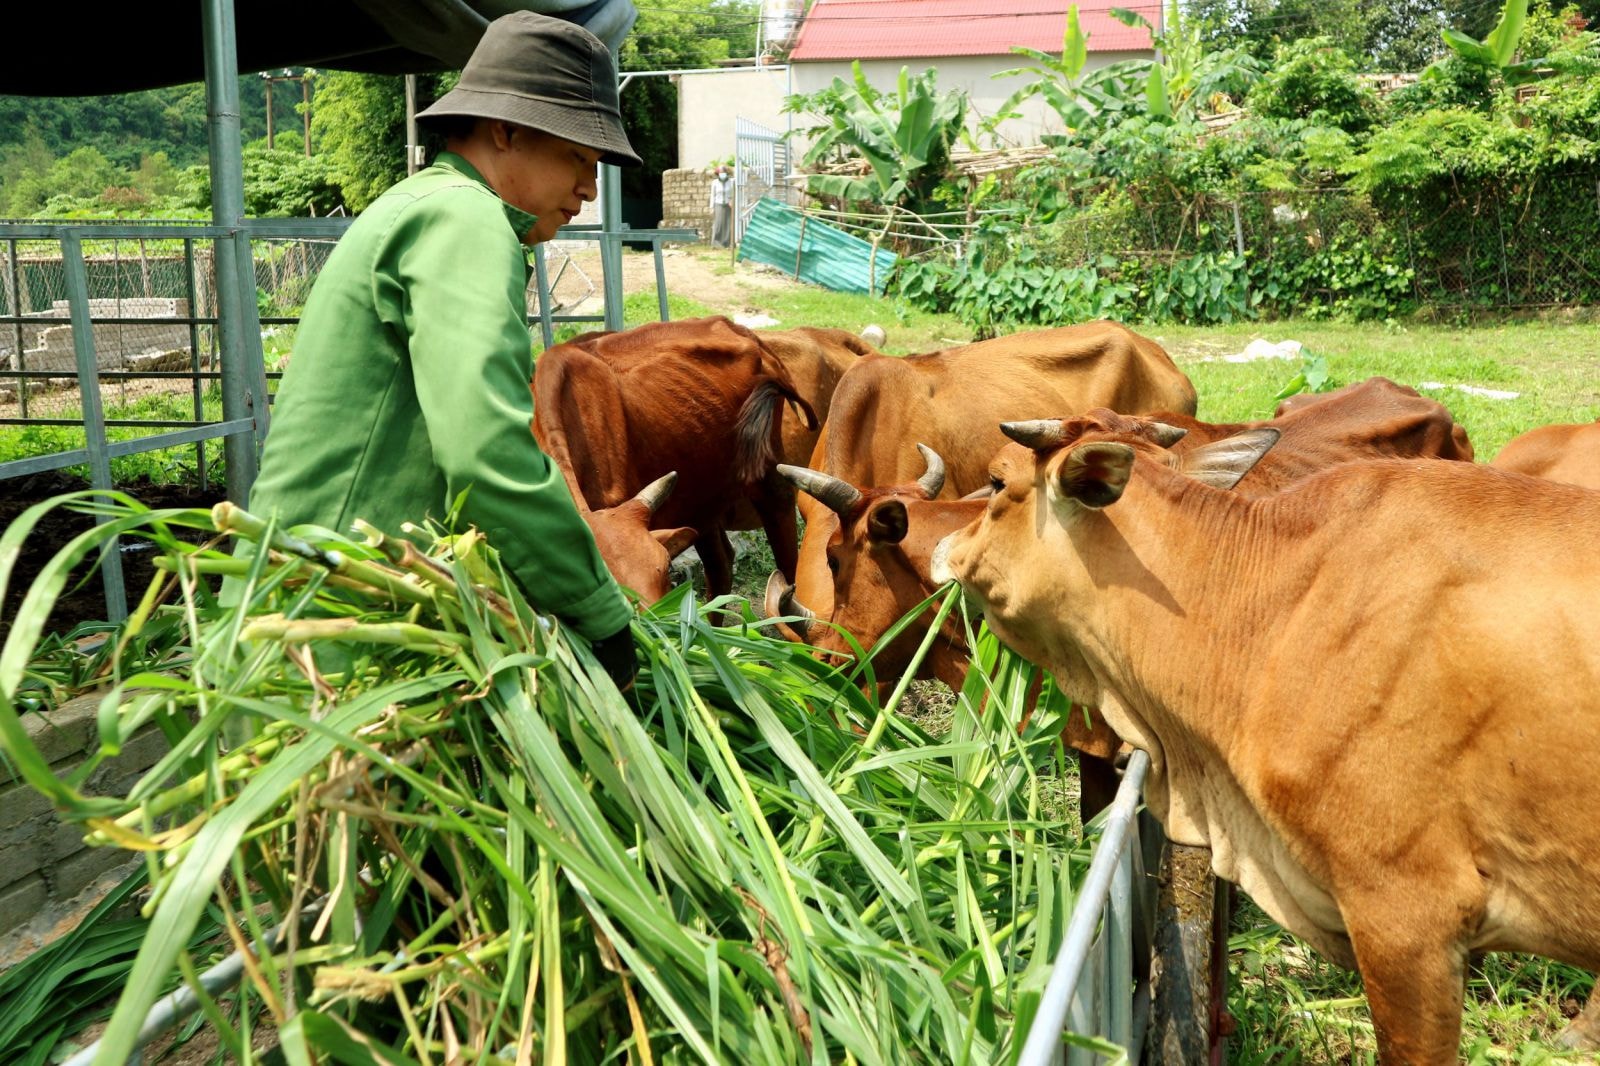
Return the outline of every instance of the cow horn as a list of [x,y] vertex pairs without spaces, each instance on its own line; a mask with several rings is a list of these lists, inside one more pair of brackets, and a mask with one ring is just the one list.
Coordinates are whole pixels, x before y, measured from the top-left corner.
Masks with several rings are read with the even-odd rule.
[[639,491],[634,498],[638,502],[643,503],[652,516],[659,509],[674,489],[678,476],[675,470],[652,482]]
[[1155,434],[1155,442],[1164,448],[1169,448],[1185,437],[1189,433],[1187,429],[1175,426],[1159,421],[1152,421],[1151,426]]
[[1063,421],[1058,419],[1004,422],[999,425],[1003,434],[1012,440],[1037,451],[1060,444],[1065,440],[1065,429]]
[[860,491],[845,481],[808,468],[779,464],[776,468],[778,473],[797,487],[815,498],[843,517],[848,517],[849,512],[862,498]]
[[798,619],[788,625],[802,637],[806,636],[810,622],[815,616],[813,612],[795,599],[795,585],[785,582],[780,571],[773,571],[769,578],[769,596],[775,584],[778,591],[776,601],[778,614],[782,616],[791,616]]
[[936,498],[942,490],[946,476],[945,463],[937,452],[924,444],[918,443],[916,446],[926,462],[926,469],[918,483],[930,500]]

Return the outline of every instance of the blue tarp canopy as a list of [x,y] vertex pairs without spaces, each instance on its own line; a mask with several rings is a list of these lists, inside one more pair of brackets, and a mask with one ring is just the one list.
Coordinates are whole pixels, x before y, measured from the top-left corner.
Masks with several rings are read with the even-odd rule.
[[[248,73],[285,67],[313,67],[390,74],[459,70],[493,17],[524,9],[555,15],[587,27],[616,51],[638,14],[629,0],[234,0],[239,72]],[[164,0],[152,3],[93,4],[71,10],[40,3],[12,3],[3,18],[14,61],[0,66],[0,94],[31,96],[81,96],[110,94],[204,81],[201,7],[192,0]]]

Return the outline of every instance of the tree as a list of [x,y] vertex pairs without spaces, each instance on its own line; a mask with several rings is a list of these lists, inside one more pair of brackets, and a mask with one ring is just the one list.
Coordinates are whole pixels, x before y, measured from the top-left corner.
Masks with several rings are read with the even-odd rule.
[[[652,4],[641,8],[638,21],[620,49],[619,66],[622,72],[718,67],[730,58],[753,56],[759,5],[753,0],[676,0],[673,7]],[[678,166],[679,91],[666,77],[635,78],[621,94],[623,124],[644,166],[622,170],[622,191],[625,201],[642,201],[652,215],[649,225],[660,219],[661,172]]]

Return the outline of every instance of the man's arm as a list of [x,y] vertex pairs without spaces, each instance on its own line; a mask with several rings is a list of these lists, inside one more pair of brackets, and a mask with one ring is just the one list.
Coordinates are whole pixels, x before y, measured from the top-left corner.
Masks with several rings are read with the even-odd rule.
[[631,609],[605,565],[556,465],[538,449],[531,430],[531,338],[525,321],[525,261],[496,197],[466,186],[434,192],[402,215],[391,234],[391,249],[379,262],[393,266],[392,280],[381,270],[376,284],[395,286],[418,396],[437,463],[444,475],[450,499],[470,487],[463,515],[486,534],[535,606],[566,618],[583,635],[594,638],[612,634],[627,624]]

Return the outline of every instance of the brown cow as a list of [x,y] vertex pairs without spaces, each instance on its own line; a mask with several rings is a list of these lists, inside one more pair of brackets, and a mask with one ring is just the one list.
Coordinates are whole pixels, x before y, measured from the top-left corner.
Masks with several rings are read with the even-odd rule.
[[[880,354],[869,342],[845,330],[815,327],[798,327],[787,330],[763,330],[756,333],[764,347],[783,364],[798,393],[811,407],[819,424],[809,424],[799,419],[784,419],[781,454],[783,463],[802,465],[809,460],[828,416],[833,395],[839,381],[860,356]],[[759,528],[762,523],[752,506],[742,500],[727,524],[729,529],[742,530]]]
[[[918,483],[885,488],[860,487],[818,471],[781,467],[780,472],[833,514],[822,565],[827,575],[814,575],[813,585],[826,583],[827,620],[849,632],[869,652],[890,626],[934,592],[928,565],[936,541],[982,514],[986,501],[937,501],[945,470],[939,456],[924,448],[928,469]],[[1269,421],[1229,424],[1206,423],[1184,414],[1164,412],[1152,416],[1185,432],[1171,435],[1172,460],[1193,449],[1252,429],[1269,427],[1280,431],[1281,441],[1241,480],[1237,491],[1248,496],[1270,495],[1301,478],[1342,462],[1386,456],[1472,460],[1472,444],[1444,406],[1388,379],[1376,377],[1298,405]],[[966,649],[962,643],[936,642],[921,675],[936,677],[957,689],[965,673]],[[906,668],[924,633],[912,626],[875,657],[879,675],[895,676]],[[767,614],[812,616],[806,596],[774,580],[768,584]],[[803,624],[802,638],[822,649],[848,656],[851,645],[831,626]],[[818,565],[812,556],[803,554],[802,566]]]
[[[882,356],[880,352],[863,338],[842,329],[811,327],[798,327],[786,330],[761,330],[755,334],[771,354],[783,364],[801,397],[812,407],[820,424],[828,420],[835,391],[844,374],[864,356]],[[798,420],[786,420],[783,429],[782,462],[801,466],[809,461],[821,432],[820,425],[809,426]]]
[[[1115,323],[1104,321],[1033,331],[921,355],[902,357],[866,355],[847,371],[833,394],[829,417],[808,466],[859,487],[911,484],[923,474],[924,460],[913,447],[920,442],[937,452],[948,466],[941,496],[955,499],[987,484],[986,462],[1005,441],[995,426],[1008,418],[1052,416],[1102,406],[1139,413],[1164,410],[1194,413],[1194,387],[1158,344]],[[836,516],[807,496],[799,504],[806,526],[795,595],[802,604],[824,616],[831,614],[831,587],[824,546],[839,531]]]
[[[816,471],[779,467],[781,473],[837,515],[826,548],[831,611],[825,618],[833,625],[811,624],[812,612],[776,573],[769,580],[765,605],[767,616],[798,616],[802,621],[783,627],[819,649],[848,659],[854,651],[840,628],[873,655],[876,676],[894,678],[908,668],[935,614],[929,609],[921,626],[907,627],[887,647],[877,647],[882,634],[936,591],[929,566],[937,541],[979,517],[987,500],[935,500],[944,479],[938,455],[924,449],[929,470],[916,485],[863,489]],[[1341,462],[1388,456],[1472,460],[1471,443],[1443,405],[1377,376],[1295,407],[1269,421],[1218,425],[1168,411],[1153,417],[1184,432],[1165,435],[1173,464],[1190,450],[1257,428],[1270,427],[1282,434],[1278,444],[1238,483],[1237,492],[1248,497],[1272,494],[1301,478]],[[1080,761],[1087,816],[1108,802],[1116,783],[1108,761],[1119,745],[1097,716],[1074,716],[1064,741],[1092,758]],[[959,691],[965,677],[969,653],[958,627],[948,623],[919,668],[919,677],[934,677]]]
[[1021,441],[994,458],[996,490],[982,517],[939,546],[933,575],[958,578],[1003,642],[1051,671],[1068,697],[1100,708],[1117,733],[1152,756],[1146,799],[1175,842],[1211,848],[1216,874],[1241,884],[1273,918],[1364,978],[1382,1059],[1393,1064],[1457,1062],[1465,971],[1471,953],[1486,950],[1533,951],[1588,968],[1600,967],[1600,829],[1590,784],[1600,752],[1600,650],[1589,625],[1600,582],[1590,556],[1600,521],[1600,494],[1464,463],[1376,460],[1339,465],[1272,497],[1249,499],[1213,488],[1235,482],[1270,442],[1269,431],[1190,452],[1185,477],[1150,432],[1109,429],[1109,411],[1012,431]]
[[[795,406],[813,426],[816,418],[783,367],[750,331],[719,316],[676,323],[653,323],[618,333],[592,334],[545,351],[536,361],[534,381],[535,433],[540,445],[559,465],[574,495],[591,514],[623,504],[647,485],[676,470],[681,480],[650,518],[650,528],[692,527],[712,595],[732,589],[732,555],[725,531],[728,514],[739,500],[748,500],[759,514],[781,570],[794,572],[797,544],[793,487],[776,475],[785,403]],[[636,538],[632,549],[613,540],[600,547],[614,574],[657,559],[655,538]],[[621,561],[632,550],[636,561]]]
[[1489,462],[1492,467],[1591,489],[1600,489],[1600,421],[1587,424],[1555,424],[1533,429],[1513,439]]

